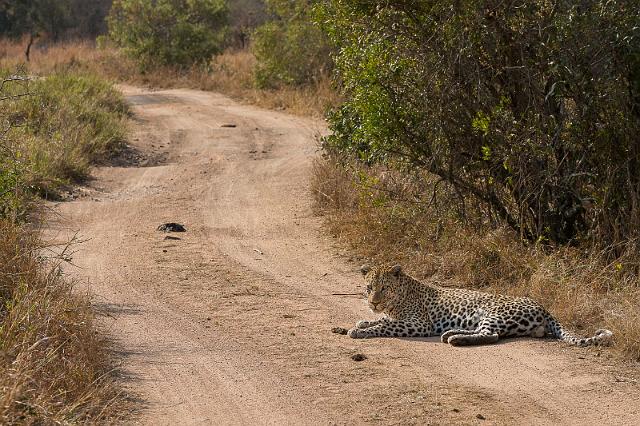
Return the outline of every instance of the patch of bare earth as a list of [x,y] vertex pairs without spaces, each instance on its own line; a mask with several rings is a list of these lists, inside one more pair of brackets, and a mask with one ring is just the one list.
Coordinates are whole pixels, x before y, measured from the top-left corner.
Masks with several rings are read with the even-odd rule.
[[[362,289],[357,265],[337,255],[330,239],[320,234],[320,219],[312,215],[308,182],[311,164],[317,149],[314,135],[324,130],[321,123],[237,104],[220,95],[188,90],[150,92],[124,86],[135,112],[133,136],[136,160],[96,169],[89,190],[72,202],[57,203],[51,238],[63,239],[76,232],[85,240],[66,272],[86,282],[112,334],[124,349],[123,368],[130,374],[126,385],[146,402],[141,414],[131,421],[153,424],[197,423],[220,424],[588,424],[640,424],[640,399],[635,372],[608,359],[606,352],[568,347],[553,341],[519,339],[484,347],[457,348],[439,343],[438,339],[382,339],[357,341],[330,331],[335,326],[347,327],[364,318],[372,318],[360,296],[337,296],[332,293],[359,293]],[[162,233],[155,229],[164,222],[178,222],[186,227],[186,233]],[[365,354],[366,360],[353,361],[354,354]]]

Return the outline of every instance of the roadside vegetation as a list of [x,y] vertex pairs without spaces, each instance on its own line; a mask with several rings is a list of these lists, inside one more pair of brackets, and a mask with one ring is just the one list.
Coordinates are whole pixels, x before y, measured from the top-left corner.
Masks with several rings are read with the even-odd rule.
[[332,134],[324,140],[325,156],[316,166],[313,184],[318,210],[326,215],[329,230],[363,257],[386,262],[400,262],[420,277],[435,277],[446,284],[536,297],[570,326],[588,333],[599,327],[611,328],[616,336],[615,348],[631,359],[640,360],[640,248],[639,241],[640,157],[640,20],[634,2],[529,2],[525,5],[482,2],[451,6],[436,2],[397,2],[384,5],[334,0],[321,2],[318,15],[334,45],[337,75],[342,84],[343,103],[328,116]]
[[61,72],[35,79],[1,70],[0,75],[0,117],[2,121],[0,133],[0,424],[17,424],[81,423],[113,419],[117,414],[113,408],[122,405],[124,399],[114,382],[107,341],[96,330],[93,321],[94,314],[86,297],[77,293],[60,272],[60,264],[65,261],[63,248],[46,247],[38,233],[40,203],[36,196],[55,197],[62,186],[86,178],[90,163],[107,158],[124,140],[127,108],[119,94],[109,85],[97,77],[81,76]]

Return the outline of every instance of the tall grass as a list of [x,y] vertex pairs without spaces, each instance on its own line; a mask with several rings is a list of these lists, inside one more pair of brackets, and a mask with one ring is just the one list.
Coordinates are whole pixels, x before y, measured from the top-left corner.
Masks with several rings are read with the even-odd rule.
[[36,234],[5,220],[0,220],[0,309],[0,424],[48,424],[93,422],[113,419],[115,404],[122,404],[122,398],[113,382],[106,341],[94,328],[93,313],[86,299],[74,293],[70,284],[61,278],[58,267],[54,264],[44,263],[39,256],[40,244]]
[[[640,361],[640,288],[638,277],[626,272],[621,260],[609,264],[598,252],[571,247],[556,248],[523,242],[514,231],[484,222],[480,216],[461,218],[455,202],[455,193],[431,176],[424,174],[409,175],[379,167],[371,168],[333,156],[315,162],[311,185],[315,197],[317,213],[324,216],[327,230],[339,239],[348,250],[360,256],[364,262],[398,262],[422,279],[437,279],[451,286],[466,287],[519,296],[529,296],[541,302],[566,325],[586,334],[592,333],[596,328],[610,328],[615,334],[615,350],[626,358]],[[466,206],[466,213],[473,212],[472,206]]]
[[107,344],[93,325],[93,313],[87,298],[73,291],[72,285],[62,278],[58,262],[44,260],[42,243],[33,229],[38,227],[38,220],[32,212],[38,193],[54,193],[60,185],[86,177],[90,163],[104,158],[117,148],[125,136],[126,106],[116,91],[98,77],[74,75],[67,71],[59,71],[47,77],[33,78],[12,75],[0,69],[0,118],[3,126],[0,130],[0,424],[61,424],[110,421],[117,417],[115,406],[122,408],[124,400],[114,382]]

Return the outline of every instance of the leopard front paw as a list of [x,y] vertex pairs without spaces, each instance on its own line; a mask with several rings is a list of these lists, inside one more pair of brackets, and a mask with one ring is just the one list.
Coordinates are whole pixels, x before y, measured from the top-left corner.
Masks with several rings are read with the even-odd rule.
[[349,330],[348,329],[347,335],[352,338],[356,339],[360,338],[364,338],[367,337],[363,330],[358,328],[353,328]]
[[365,320],[361,320],[356,323],[355,328],[360,329],[364,329],[370,327],[371,323],[370,321]]

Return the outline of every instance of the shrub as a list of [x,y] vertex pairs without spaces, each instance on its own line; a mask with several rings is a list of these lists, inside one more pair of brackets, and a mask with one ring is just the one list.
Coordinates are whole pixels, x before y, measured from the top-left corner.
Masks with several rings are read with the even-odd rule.
[[[28,96],[23,96],[0,103],[0,116],[9,118],[10,130],[0,145],[0,164],[2,168],[0,174],[0,212],[16,211],[14,204],[23,198],[15,196],[15,191],[49,193],[53,191],[61,184],[86,178],[90,163],[104,159],[117,149],[125,138],[126,127],[124,123],[128,108],[121,96],[111,85],[97,77],[89,75],[82,76],[61,72],[45,78],[29,81]],[[14,192],[13,196],[1,197],[8,190]]]
[[255,75],[257,86],[264,88],[271,88],[283,85],[302,85],[316,81],[331,71],[332,64],[328,39],[319,26],[312,21],[312,10],[307,1],[271,0],[267,2],[274,19],[258,28],[254,33],[252,48],[257,60]]
[[187,67],[194,64],[208,62],[212,56],[220,52],[224,41],[228,14],[226,0],[115,0],[108,18],[110,38],[118,45],[122,47],[132,56],[137,59],[143,69],[158,65],[172,65],[180,67]]
[[568,243],[589,237],[600,245],[615,246],[618,256],[639,235],[640,200],[640,20],[634,1],[607,2],[603,1],[506,3],[494,1],[477,1],[452,4],[438,1],[358,2],[331,0],[322,3],[321,20],[337,49],[336,62],[347,102],[331,115],[332,134],[327,143],[371,163],[379,161],[433,173],[452,186],[462,213],[470,206],[481,206],[487,222],[506,222],[526,239]]

